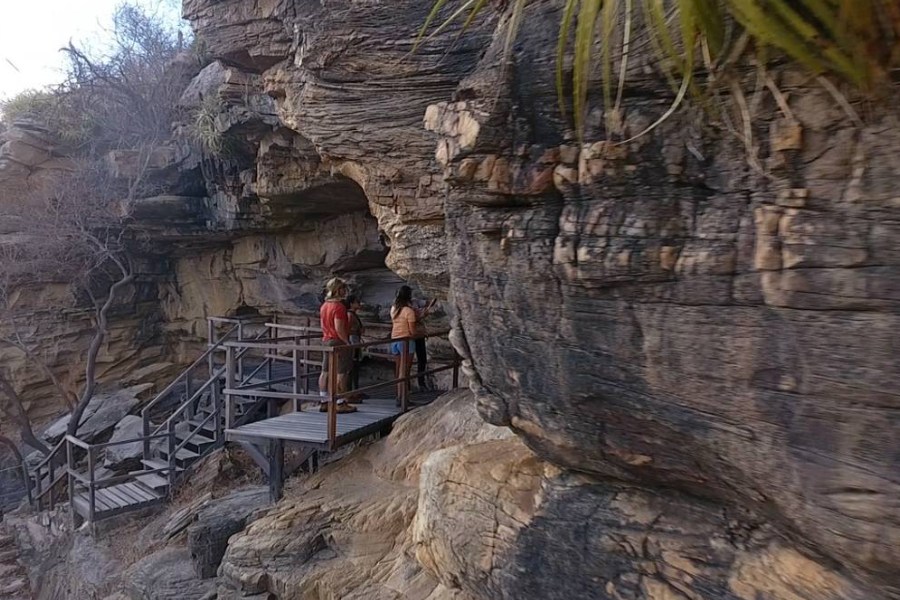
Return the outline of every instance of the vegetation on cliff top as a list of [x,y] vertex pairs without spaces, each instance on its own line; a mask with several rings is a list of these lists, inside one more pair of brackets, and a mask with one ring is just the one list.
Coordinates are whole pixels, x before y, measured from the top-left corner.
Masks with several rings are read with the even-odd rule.
[[[900,66],[900,0],[566,0],[558,41],[557,80],[561,109],[566,112],[566,53],[572,43],[574,58],[571,65],[572,103],[576,130],[582,131],[587,107],[588,90],[595,58],[599,58],[604,102],[613,122],[609,129],[615,129],[615,116],[621,104],[629,55],[634,47],[634,25],[638,20],[645,24],[661,67],[677,91],[673,110],[694,86],[694,70],[701,66],[713,75],[706,80],[708,86],[718,81],[749,47],[756,50],[758,65],[766,65],[765,47],[773,47],[817,75],[832,74],[865,91],[872,91],[891,79],[891,72]],[[488,0],[460,0],[439,29],[454,20],[464,18],[466,27],[490,4]],[[507,54],[526,13],[527,0],[512,0],[506,46]],[[450,0],[437,0],[420,32],[420,41]]]
[[[114,20],[114,48],[107,55],[95,56],[71,44],[64,49],[69,61],[67,81],[53,90],[25,93],[3,105],[6,120],[27,118],[39,122],[65,149],[49,149],[65,163],[49,181],[29,177],[14,193],[16,201],[3,204],[4,217],[16,227],[16,241],[0,245],[0,322],[4,323],[0,344],[20,351],[55,387],[62,403],[72,410],[68,434],[76,434],[82,414],[95,393],[98,360],[107,335],[108,315],[135,279],[127,229],[129,206],[134,198],[150,195],[148,172],[160,147],[170,136],[171,126],[189,69],[176,60],[184,45],[182,36],[136,6],[126,4],[119,7]],[[32,313],[18,310],[18,303],[38,278],[67,283],[70,289],[68,304],[45,307],[55,312],[88,306],[93,322],[93,338],[86,354],[68,368],[55,373],[42,358],[50,350],[40,345],[60,342],[33,339]],[[48,450],[33,434],[22,402],[4,372],[0,368],[0,410],[19,427],[23,441],[41,451]],[[110,159],[117,151],[119,165],[113,170]],[[70,375],[81,371],[81,379]]]

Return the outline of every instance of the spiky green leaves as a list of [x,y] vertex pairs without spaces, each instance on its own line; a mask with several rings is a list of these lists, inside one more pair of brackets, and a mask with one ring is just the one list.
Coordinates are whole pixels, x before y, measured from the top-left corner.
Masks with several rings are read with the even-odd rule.
[[[729,16],[740,24],[758,47],[773,46],[816,74],[833,73],[865,91],[887,79],[890,69],[900,65],[900,0],[565,0],[557,50],[556,81],[561,109],[566,113],[566,57],[571,51],[571,103],[576,131],[583,132],[590,83],[598,59],[605,110],[615,116],[619,111],[631,45],[631,27],[639,5],[647,36],[659,59],[659,65],[676,91],[675,107],[692,87],[692,77],[698,55],[703,55],[708,69],[717,68],[716,59],[727,52]],[[488,4],[487,0],[460,0],[459,6],[437,27],[436,33],[461,16],[466,15],[464,31]],[[505,47],[508,56],[516,31],[524,16],[526,0],[513,0]],[[417,40],[418,44],[450,0],[436,0]],[[607,125],[615,125],[616,120],[607,117]],[[616,60],[619,66],[618,77],[614,74]],[[613,87],[617,82],[618,88],[613,101]]]

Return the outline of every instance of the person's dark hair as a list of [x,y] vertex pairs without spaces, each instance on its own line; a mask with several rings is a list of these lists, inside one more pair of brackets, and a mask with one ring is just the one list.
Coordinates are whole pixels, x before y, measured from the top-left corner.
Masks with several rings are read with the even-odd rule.
[[359,302],[359,298],[358,296],[354,294],[350,294],[345,298],[344,302],[345,306],[349,309],[353,304]]
[[412,290],[408,285],[403,285],[398,289],[395,300],[393,304],[393,308],[395,313],[399,312],[402,308],[411,306],[412,298]]

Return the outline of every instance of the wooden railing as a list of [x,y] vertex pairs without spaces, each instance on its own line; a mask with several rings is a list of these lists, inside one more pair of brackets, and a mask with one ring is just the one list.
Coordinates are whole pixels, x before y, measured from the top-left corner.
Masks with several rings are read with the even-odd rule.
[[[244,340],[249,326],[267,321],[266,316],[243,319],[212,317],[208,319],[208,338],[205,352],[156,395],[141,411],[142,435],[136,438],[98,444],[89,443],[75,436],[65,436],[37,466],[28,473],[28,490],[32,505],[38,510],[46,508],[53,509],[58,500],[64,482],[68,479],[70,501],[73,493],[73,482],[91,482],[94,490],[110,485],[110,481],[117,482],[130,481],[143,474],[166,471],[166,468],[140,471],[100,481],[95,480],[98,452],[111,446],[141,443],[143,459],[151,459],[151,442],[167,439],[168,477],[172,484],[176,473],[175,454],[192,441],[194,435],[212,421],[216,423],[215,440],[219,446],[224,440],[221,419],[222,414],[221,379],[225,372],[225,366],[216,367],[215,355],[224,351],[224,344],[232,340]],[[176,426],[180,421],[193,419],[194,408],[206,392],[210,392],[215,410],[209,414],[179,442],[176,436]],[[182,385],[184,396],[170,415],[152,431],[151,415],[170,395],[179,392]],[[83,475],[74,469],[74,464],[86,458],[81,454],[86,454],[88,475]],[[270,328],[265,328],[249,340],[255,341],[271,334]],[[229,326],[223,334],[217,328],[223,325]],[[237,360],[243,371],[242,353]],[[193,388],[197,379],[203,380],[199,387]]]
[[[149,431],[149,412],[146,408],[142,413],[143,425],[143,453],[145,460],[150,458],[150,439],[160,434],[168,435],[167,460],[169,468],[167,474],[170,486],[174,487],[177,476],[177,454],[189,444],[193,443],[210,422],[214,424],[213,440],[216,446],[221,446],[224,442],[223,426],[222,377],[226,371],[225,365],[216,369],[213,359],[213,353],[224,349],[230,338],[235,337],[239,341],[243,340],[246,331],[242,321],[216,317],[210,319],[210,323],[214,322],[236,324],[222,338],[216,338],[214,326],[210,325],[208,349],[192,366],[200,364],[209,357],[210,374],[208,379],[190,395],[186,395],[185,399],[153,432]],[[209,391],[212,410],[198,423],[193,423],[182,433],[183,439],[177,443],[177,426],[181,423],[190,422],[195,416],[195,408]],[[265,360],[246,377],[241,378],[242,384],[251,381],[261,369],[267,365]],[[267,327],[248,340],[253,341],[271,337],[272,330]],[[243,357],[247,351],[238,353],[237,359],[238,371],[243,374]]]
[[[146,440],[148,443],[154,440],[167,438],[171,447],[174,440],[174,431],[159,435],[97,444],[90,444],[72,435],[66,435],[64,439],[67,460],[66,471],[68,478],[69,501],[74,519],[76,511],[74,503],[79,487],[86,488],[89,511],[88,521],[93,523],[97,512],[96,491],[101,489],[122,483],[130,482],[143,475],[156,474],[163,472],[166,468],[147,469],[123,475],[96,480],[97,462],[99,452],[111,447],[128,444],[132,444]],[[77,471],[76,448],[81,450],[86,454],[87,468],[86,474]]]
[[[303,401],[321,401],[321,395],[310,394],[307,386],[301,392],[299,385],[301,381],[320,374],[321,368],[312,371],[310,367],[320,367],[322,361],[309,358],[311,353],[325,354],[329,363],[327,432],[329,448],[334,449],[337,439],[337,403],[351,394],[372,391],[383,388],[396,386],[397,401],[402,413],[408,410],[410,384],[413,379],[452,370],[453,387],[458,387],[461,358],[454,352],[451,363],[419,373],[407,373],[411,365],[410,344],[416,340],[447,335],[450,330],[441,330],[424,335],[395,339],[382,339],[350,345],[330,346],[321,344],[321,332],[312,327],[290,327],[300,335],[263,342],[244,342],[234,341],[226,343],[226,371],[224,388],[225,404],[225,428],[235,428],[235,398],[248,397],[272,401],[293,401],[295,411],[301,410]],[[399,363],[398,376],[391,380],[337,393],[337,352],[351,352],[390,344],[400,342],[403,346],[403,352],[394,358]],[[267,357],[277,356],[279,352],[290,352],[294,375],[291,379],[294,385],[293,392],[281,392],[268,389],[248,389],[237,384],[236,355],[250,351],[260,351]]]
[[[216,384],[224,373],[224,367],[217,367],[215,359],[217,353],[223,351],[226,343],[233,340],[245,340],[245,330],[249,325],[266,321],[262,316],[246,319],[239,319],[220,317],[208,317],[207,350],[167,386],[157,394],[155,398],[141,410],[142,426],[142,437],[147,438],[173,426],[173,416],[185,414],[188,419],[193,418],[193,408],[206,391],[210,392],[214,404],[220,404],[220,386]],[[162,402],[178,390],[179,386],[184,386],[184,399],[170,416],[155,430],[151,431],[151,412]],[[197,390],[192,390],[193,375],[205,364],[206,374],[201,378],[203,382]],[[149,459],[151,450],[149,442],[144,442],[143,455],[145,459]],[[216,325],[231,325],[223,335],[219,335]],[[262,333],[251,339],[257,339],[267,334],[268,329],[264,329]],[[243,371],[242,355],[238,360],[239,371]],[[220,426],[216,433],[221,433]]]
[[[410,373],[410,344],[417,339],[447,335],[448,329],[398,340],[380,339],[357,344],[335,347],[321,344],[321,330],[310,325],[290,325],[274,322],[254,322],[264,328],[247,340],[247,323],[232,319],[210,318],[209,337],[206,351],[141,410],[142,435],[132,439],[93,444],[70,435],[65,436],[31,473],[34,485],[33,503],[39,509],[47,505],[52,509],[59,498],[58,491],[64,481],[68,481],[68,497],[71,505],[79,489],[87,492],[90,522],[96,517],[96,490],[134,480],[141,475],[166,474],[169,494],[173,491],[178,471],[177,455],[213,422],[215,446],[220,446],[225,440],[223,429],[239,426],[253,418],[265,404],[268,416],[273,416],[275,402],[291,400],[296,411],[301,411],[303,401],[323,401],[320,395],[310,393],[310,380],[321,375],[322,356],[326,357],[329,365],[327,432],[329,448],[335,449],[337,440],[337,404],[349,394],[372,391],[395,386],[398,405],[403,413],[408,410],[411,379],[453,370],[453,387],[458,387],[460,359],[454,351],[451,362],[421,373]],[[337,392],[337,353],[370,349],[397,342],[403,343],[403,353],[392,357],[398,364],[398,377],[342,393]],[[101,452],[112,446],[140,443],[144,460],[150,459],[153,442],[165,442],[167,465],[97,480],[97,461]],[[150,423],[151,411],[183,384],[184,400],[154,429]],[[190,375],[205,364],[208,369],[204,383],[193,389]],[[194,419],[196,406],[208,392],[210,401],[205,416],[198,421]],[[291,362],[290,376],[274,378],[275,364]],[[251,398],[257,402],[248,404],[242,417],[237,417],[236,404],[239,398]],[[245,360],[256,353],[261,360],[245,373]],[[274,391],[273,385],[291,383],[292,392]],[[233,325],[222,335],[217,335],[215,327],[222,324]],[[214,355],[225,351],[223,366],[216,365]],[[176,426],[187,421],[192,424],[182,432]],[[79,472],[76,466],[86,461],[86,473]]]
[[31,471],[25,485],[34,486],[31,496],[31,503],[39,509],[45,507],[45,497],[48,510],[53,510],[55,506],[57,489],[66,476],[66,464],[65,439],[62,439],[38,465]]

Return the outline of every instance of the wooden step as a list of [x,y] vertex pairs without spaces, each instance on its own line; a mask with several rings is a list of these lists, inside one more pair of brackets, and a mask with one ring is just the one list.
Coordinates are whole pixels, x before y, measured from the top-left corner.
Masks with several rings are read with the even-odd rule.
[[[155,504],[160,503],[165,499],[165,495],[155,491],[136,481],[123,483],[95,490],[95,520],[97,520]],[[74,509],[85,518],[89,518],[90,512],[89,492],[79,492],[73,499]]]
[[165,478],[155,473],[138,474],[141,472],[136,472],[131,474],[135,475],[135,479],[152,490],[159,492],[168,487],[168,480]]
[[[175,456],[176,464],[179,466],[183,467],[199,458],[199,454],[195,452],[191,451],[186,448],[182,448],[176,452]],[[167,449],[164,448],[159,450],[161,457],[165,460],[167,460],[169,455]]]
[[[142,459],[141,461],[144,466],[151,470],[165,469],[161,472],[165,475],[168,471],[168,462],[158,459]],[[181,467],[176,465],[176,472],[179,472],[185,470]]]
[[176,437],[179,441],[179,443],[190,438],[190,443],[194,443],[196,445],[206,445],[215,443],[215,440],[209,437],[204,436],[200,432],[205,432],[209,430],[201,429],[199,430],[194,430],[190,432],[177,432]]
[[214,420],[212,420],[204,424],[203,423],[203,419],[193,419],[186,422],[191,426],[191,430],[196,430],[214,432],[216,428],[216,424]]
[[[215,445],[215,440],[199,434],[190,434],[186,432],[179,437],[179,443],[184,442],[186,449],[195,452],[199,455],[203,455],[207,450]],[[204,430],[204,433],[211,433]]]

